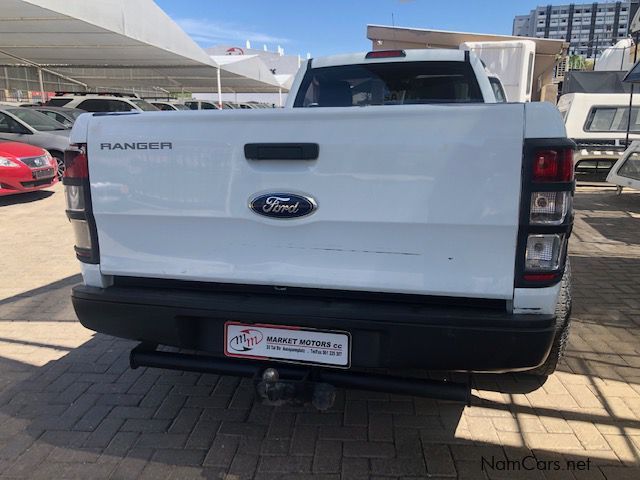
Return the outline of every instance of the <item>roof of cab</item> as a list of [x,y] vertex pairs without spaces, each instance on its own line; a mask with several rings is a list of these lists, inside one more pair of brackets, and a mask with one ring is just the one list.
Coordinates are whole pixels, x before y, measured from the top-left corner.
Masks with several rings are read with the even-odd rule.
[[319,57],[312,60],[311,68],[319,68],[354,64],[373,63],[407,62],[420,61],[465,61],[465,52],[461,50],[449,49],[407,49],[403,51],[406,55],[395,57],[374,58],[366,59],[367,52],[363,52]]

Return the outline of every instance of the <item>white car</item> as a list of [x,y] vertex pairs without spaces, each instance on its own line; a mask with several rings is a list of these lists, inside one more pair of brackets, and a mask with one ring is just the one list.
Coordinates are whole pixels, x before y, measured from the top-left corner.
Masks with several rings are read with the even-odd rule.
[[[482,371],[525,371],[543,378],[554,371],[567,341],[571,298],[567,246],[573,223],[573,148],[556,107],[548,103],[497,103],[485,70],[474,53],[451,50],[393,50],[310,59],[300,70],[284,109],[137,115],[81,116],[71,133],[78,150],[69,154],[67,211],[74,228],[84,284],[73,288],[72,299],[79,321],[90,330],[145,342],[131,353],[131,365],[205,371],[253,377],[260,397],[282,402],[312,393],[314,403],[326,409],[328,385],[464,400],[470,389],[464,385],[364,373],[369,368]],[[157,351],[160,344],[201,352],[197,354]]]
[[184,102],[185,106],[192,110],[218,110],[219,108],[216,102],[211,101],[199,100],[189,100]]
[[125,94],[101,94],[81,93],[79,94],[58,94],[50,99],[46,103],[47,106],[54,106],[80,109],[89,112],[119,112],[142,111],[157,111],[158,109],[148,102],[133,95],[129,96]]
[[173,101],[165,101],[153,100],[148,103],[150,103],[159,110],[166,111],[170,111],[189,110],[189,107],[182,103]]
[[640,190],[640,141],[634,141],[612,168],[606,180],[618,186],[618,192],[621,193],[623,188],[628,187],[633,189]]

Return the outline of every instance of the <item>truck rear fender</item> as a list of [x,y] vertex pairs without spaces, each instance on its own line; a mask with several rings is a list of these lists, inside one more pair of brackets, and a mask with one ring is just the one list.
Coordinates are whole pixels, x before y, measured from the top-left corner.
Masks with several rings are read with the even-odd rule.
[[566,243],[573,227],[573,213],[569,210],[565,221],[560,225],[547,226],[531,225],[529,216],[532,191],[573,191],[576,186],[572,176],[569,182],[536,183],[531,179],[531,172],[534,152],[544,149],[575,149],[575,144],[567,138],[563,120],[555,106],[547,102],[525,103],[523,177],[522,182],[521,217],[518,238],[518,249],[516,265],[516,283],[514,291],[513,313],[554,314],[560,287],[560,283],[566,258],[566,245],[563,253],[560,268],[555,271],[555,277],[549,281],[535,282],[526,279],[524,264],[527,236],[533,234],[564,234]]

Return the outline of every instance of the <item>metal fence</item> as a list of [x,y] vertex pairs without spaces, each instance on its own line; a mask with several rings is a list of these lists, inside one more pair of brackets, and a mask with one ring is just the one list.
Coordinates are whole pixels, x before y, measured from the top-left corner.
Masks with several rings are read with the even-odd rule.
[[[0,102],[19,103],[17,104],[44,102],[60,91],[80,91],[85,92],[117,91],[123,93],[135,93],[142,97],[157,97],[166,95],[153,88],[87,88],[84,84],[64,75],[51,73],[45,70],[38,71],[37,67],[23,66],[0,66]],[[41,84],[40,73],[43,79]]]

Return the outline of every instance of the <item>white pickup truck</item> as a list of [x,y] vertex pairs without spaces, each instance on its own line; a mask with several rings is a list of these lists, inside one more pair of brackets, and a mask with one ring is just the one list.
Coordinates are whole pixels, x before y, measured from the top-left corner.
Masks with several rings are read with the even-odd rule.
[[[370,368],[463,371],[527,371],[544,377],[553,371],[563,349],[568,332],[570,304],[567,244],[573,223],[573,142],[567,139],[561,115],[547,103],[496,103],[487,75],[474,53],[450,50],[375,51],[309,60],[295,80],[287,108],[276,110],[106,114],[85,114],[78,119],[71,134],[75,148],[67,152],[64,184],[84,282],[73,289],[72,300],[80,322],[92,330],[143,342],[131,353],[131,364],[255,377],[260,394],[272,401],[315,392],[317,401],[326,384],[461,399],[466,396],[467,386],[371,373]],[[196,352],[182,353],[156,349],[163,344]]]

